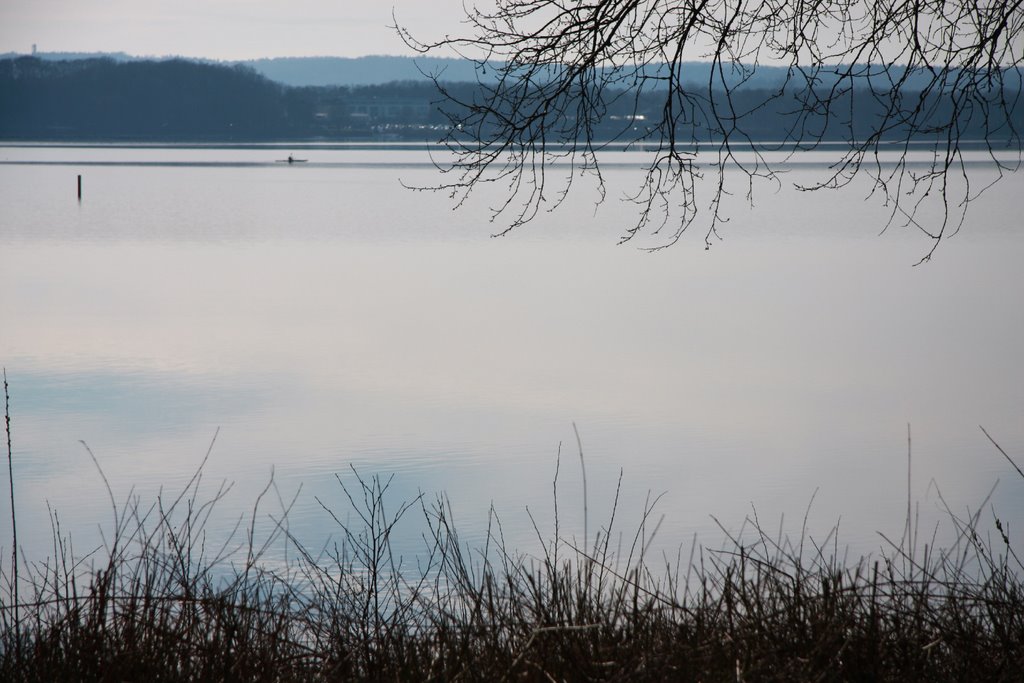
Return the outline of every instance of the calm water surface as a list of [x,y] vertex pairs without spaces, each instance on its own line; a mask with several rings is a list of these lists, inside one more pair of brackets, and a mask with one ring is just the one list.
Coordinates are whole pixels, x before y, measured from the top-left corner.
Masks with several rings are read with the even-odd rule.
[[[569,535],[582,533],[583,515],[575,423],[585,452],[591,534],[606,518],[621,470],[620,531],[630,533],[648,495],[660,495],[658,544],[688,547],[694,534],[711,546],[739,527],[755,511],[765,526],[798,532],[810,501],[809,529],[820,536],[838,522],[841,541],[859,555],[883,544],[878,531],[899,537],[906,507],[907,429],[913,433],[912,493],[926,528],[942,517],[940,495],[958,513],[979,507],[998,480],[991,502],[1018,542],[1024,542],[1024,485],[978,429],[980,424],[1024,463],[1024,237],[1018,228],[1024,176],[1009,176],[976,202],[965,228],[926,265],[912,267],[930,246],[920,233],[897,226],[879,236],[886,214],[862,186],[838,195],[763,188],[753,212],[737,197],[719,243],[705,252],[701,231],[656,254],[616,242],[634,211],[613,199],[638,178],[629,156],[606,172],[612,199],[596,212],[587,189],[559,210],[504,238],[492,240],[486,200],[454,213],[446,196],[403,190],[402,185],[437,182],[426,151],[306,148],[295,153],[311,162],[300,167],[273,163],[288,149],[48,147],[0,147],[0,358],[10,382],[19,541],[32,558],[50,550],[48,505],[85,550],[112,516],[102,481],[80,440],[94,452],[120,501],[133,490],[144,499],[182,487],[220,429],[204,474],[210,493],[223,479],[235,484],[211,525],[218,533],[233,526],[273,475],[283,498],[299,495],[289,517],[292,531],[312,545],[324,543],[336,529],[315,498],[344,511],[335,473],[351,483],[352,472],[394,474],[395,499],[447,491],[467,542],[481,539],[492,503],[511,542],[529,549],[534,542],[527,507],[545,532],[551,528],[552,487],[559,451],[562,528]],[[805,158],[786,180],[798,182],[821,170]],[[82,203],[74,197],[77,174],[85,181]],[[10,529],[3,524],[0,545],[10,548]],[[412,548],[419,529],[411,523],[406,540]]]

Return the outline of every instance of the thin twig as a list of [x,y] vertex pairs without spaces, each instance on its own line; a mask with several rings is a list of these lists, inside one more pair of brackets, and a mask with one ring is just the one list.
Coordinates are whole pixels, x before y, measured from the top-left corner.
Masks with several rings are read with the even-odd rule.
[[[15,634],[20,634],[19,583],[18,548],[15,497],[14,486],[11,429],[11,420],[10,416],[8,383],[6,373],[6,368],[3,368],[3,376],[5,407],[5,426],[7,445],[7,454],[9,474],[9,482],[11,513],[12,537],[12,558],[13,580],[12,591],[15,610],[14,614]],[[15,641],[19,644],[17,647],[20,653],[20,637]]]
[[1024,477],[1024,472],[1006,452],[988,433],[983,426],[979,425],[979,427],[988,439],[1016,470],[1020,474],[1023,479]]

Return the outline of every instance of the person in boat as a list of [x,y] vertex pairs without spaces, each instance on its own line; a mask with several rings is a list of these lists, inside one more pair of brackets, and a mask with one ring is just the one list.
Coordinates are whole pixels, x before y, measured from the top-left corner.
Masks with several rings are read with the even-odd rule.
[[290,164],[294,163],[294,160],[293,155],[289,154],[288,159],[287,157],[287,162]]

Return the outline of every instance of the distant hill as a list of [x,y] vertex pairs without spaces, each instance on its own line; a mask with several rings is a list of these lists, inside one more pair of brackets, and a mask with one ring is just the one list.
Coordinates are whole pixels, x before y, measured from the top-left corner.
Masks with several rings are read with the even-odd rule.
[[[323,68],[362,66],[363,83],[344,85],[310,85],[310,60],[265,60],[265,66],[285,64],[306,75],[297,87],[272,80],[254,66],[169,58],[160,60],[93,58],[61,60],[24,56],[0,61],[0,139],[41,140],[238,141],[276,140],[435,141],[475,115],[454,102],[479,102],[487,97],[478,83],[456,80],[470,77],[474,65],[453,60],[436,60],[418,68],[433,64],[440,79],[454,78],[445,87],[455,98],[446,102],[434,83],[417,69],[418,60],[407,58],[321,59]],[[763,67],[727,96],[716,89],[710,100],[743,113],[743,133],[757,140],[787,140],[793,125],[810,126],[825,140],[846,140],[872,134],[874,124],[888,116],[886,92],[861,86],[852,91],[848,117],[837,111],[826,117],[818,112],[798,121],[794,118],[801,109],[795,86],[779,91],[787,72],[779,67]],[[605,91],[604,116],[588,129],[597,140],[641,139],[659,135],[657,127],[665,108],[664,81],[653,80],[646,89],[622,98],[622,90]],[[1019,105],[1008,122],[989,118],[984,110],[965,109],[957,116],[957,130],[963,139],[1010,135],[1024,128],[1024,105]],[[690,113],[691,120],[676,132],[697,143],[722,137],[722,122],[699,106]],[[922,108],[938,135],[948,128],[950,104],[939,96],[929,96]],[[692,63],[683,66],[688,78],[707,84],[708,64]],[[745,74],[729,69],[724,76],[731,83]],[[899,138],[898,125],[886,129],[885,136]],[[652,66],[646,75],[657,79],[661,66]],[[1016,92],[1005,92],[1011,103],[1020,101]],[[483,120],[485,127],[500,119],[500,114]],[[490,78],[490,69],[481,68],[480,79]],[[344,72],[334,71],[336,79],[345,79]],[[564,111],[573,111],[572,102],[566,102]],[[622,87],[635,84],[627,77]],[[830,87],[823,77],[819,87]]]
[[[293,86],[367,85],[400,81],[420,81],[434,78],[443,82],[488,82],[495,78],[501,65],[497,62],[489,62],[482,66],[468,59],[429,57],[368,56],[355,58],[333,57],[307,57],[273,58],[243,61],[238,63],[251,67],[271,80]],[[760,66],[746,85],[751,88],[768,88],[779,87],[784,83],[788,69],[783,67]],[[687,83],[706,84],[711,74],[712,65],[707,62],[686,62],[682,66]],[[651,65],[643,70],[647,77],[661,76],[665,65]],[[740,80],[739,72],[732,74],[726,69],[728,78],[735,82]]]
[[[490,62],[482,67],[472,60],[422,56],[368,56],[352,58],[327,56],[317,57],[283,57],[227,62],[177,57],[135,57],[122,52],[106,53],[40,52],[31,56],[44,61],[67,61],[91,59],[108,59],[118,62],[147,61],[189,61],[198,63],[247,66],[273,81],[293,87],[324,86],[360,86],[382,84],[400,81],[428,81],[434,78],[447,83],[489,81],[498,73],[499,63]],[[751,88],[772,88],[780,86],[785,80],[787,69],[783,67],[760,66],[746,85]],[[706,62],[686,62],[682,66],[686,81],[695,85],[706,84],[710,76],[711,64]],[[651,65],[643,72],[650,77],[660,76],[665,68],[661,65]],[[0,55],[0,59],[27,56],[8,53]],[[739,73],[729,74],[727,68],[727,77],[735,81],[740,79]]]
[[28,57],[0,61],[0,137],[50,139],[151,139],[258,138],[273,135],[283,116],[282,87],[247,68],[210,65],[173,59],[157,62],[92,59],[52,61]]
[[420,142],[437,139],[448,123],[435,102],[441,97],[431,81],[367,86],[294,88],[272,81],[248,66],[173,59],[154,61],[87,58],[57,61],[25,56],[0,60],[0,139],[46,140],[223,141],[295,140],[300,139],[372,140],[408,139]]
[[271,80],[286,85],[299,87],[312,86],[353,86],[383,84],[398,81],[426,81],[435,75],[447,82],[471,82],[477,80],[478,68],[472,60],[431,57],[371,56],[353,58],[337,57],[289,57],[234,61],[221,61],[170,56],[158,57],[137,57],[122,52],[102,53],[60,52],[38,52],[32,55],[13,53],[0,53],[0,59],[11,59],[30,56],[46,62],[105,59],[120,63],[143,61],[155,62],[168,61],[189,61],[197,63],[247,66]]
[[[358,58],[318,57],[271,58],[239,62],[251,67],[271,80],[293,86],[364,85],[401,81],[415,81],[435,79],[444,82],[487,82],[495,78],[502,64],[489,61],[484,67],[468,59],[428,57],[367,56]],[[772,88],[781,86],[785,81],[788,69],[784,67],[760,66],[746,84],[751,88]],[[695,85],[707,83],[713,66],[707,62],[688,62],[681,65],[686,81]],[[664,65],[657,64],[646,67],[643,72],[648,78],[663,75]],[[741,77],[739,72],[731,73],[727,67],[727,78],[739,83]]]
[[250,67],[272,80],[291,86],[369,85],[399,81],[411,81],[428,80],[433,76],[447,82],[465,82],[476,81],[480,73],[475,63],[469,60],[429,57],[368,56],[355,58],[331,57],[308,57],[270,58],[239,62]]
[[[169,56],[165,57],[137,57],[122,52],[106,53],[39,52],[31,56],[44,61],[71,61],[95,59],[107,59],[120,63],[144,61],[152,62],[179,61],[230,66],[240,65],[248,67],[272,81],[292,87],[367,86],[403,81],[428,82],[433,78],[449,83],[464,82],[488,82],[496,76],[501,65],[492,61],[482,67],[471,60],[422,56],[310,57],[286,57],[224,62],[220,61]],[[790,72],[789,67],[761,65],[751,72],[724,64],[723,73],[715,75],[715,80],[724,77],[732,86],[742,82],[746,90],[781,88]],[[712,76],[713,64],[694,61],[681,64],[684,83],[695,88],[705,88]],[[661,63],[645,66],[641,73],[652,82],[665,76],[667,67]],[[830,78],[828,71],[846,69],[843,65],[825,68],[818,76],[819,86],[826,87],[835,78]],[[931,76],[922,72],[910,78],[924,85]],[[0,55],[0,60],[28,56],[8,53]],[[890,67],[889,76],[900,76],[900,67]],[[1018,82],[1024,77],[1024,71],[1018,69]],[[881,78],[878,87],[886,82]]]

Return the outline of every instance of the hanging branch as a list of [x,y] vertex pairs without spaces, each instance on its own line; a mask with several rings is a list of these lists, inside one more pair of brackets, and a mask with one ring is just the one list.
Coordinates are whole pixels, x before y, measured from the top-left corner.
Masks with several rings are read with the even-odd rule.
[[[766,152],[814,150],[828,143],[842,151],[822,177],[798,190],[843,189],[863,174],[890,211],[887,226],[899,223],[917,228],[932,241],[923,261],[964,223],[968,206],[985,188],[972,185],[967,151],[982,151],[999,177],[1020,167],[1024,110],[1020,100],[1024,59],[1024,2],[905,0],[866,2],[859,0],[594,0],[570,4],[559,0],[497,0],[489,10],[467,8],[465,35],[425,43],[399,25],[405,43],[423,53],[453,51],[478,63],[478,87],[470,92],[433,76],[444,97],[449,129],[443,141],[451,155],[436,163],[446,178],[432,189],[447,190],[459,207],[476,189],[496,183],[504,191],[492,214],[501,235],[560,205],[580,174],[596,178],[602,201],[606,191],[597,153],[614,145],[650,152],[637,189],[630,197],[638,207],[638,220],[624,231],[623,242],[644,231],[663,236],[658,248],[674,243],[707,211],[705,245],[710,246],[725,218],[722,202],[740,186],[751,203],[757,181],[780,183],[781,163]],[[757,74],[770,66],[784,75],[767,89]],[[939,202],[938,219],[925,215],[926,200]],[[554,163],[569,167],[566,173],[549,174]],[[773,140],[765,143],[765,121]]]

